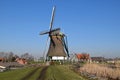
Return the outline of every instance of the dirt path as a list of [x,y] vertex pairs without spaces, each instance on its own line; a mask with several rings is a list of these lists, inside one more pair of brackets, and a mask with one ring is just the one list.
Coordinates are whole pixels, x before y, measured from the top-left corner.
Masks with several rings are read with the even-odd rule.
[[45,76],[48,66],[47,66],[43,67],[43,68],[38,78],[36,79],[39,80],[44,80],[45,78]]
[[39,67],[35,69],[27,75],[20,80],[28,80],[30,77],[31,76],[39,69]]

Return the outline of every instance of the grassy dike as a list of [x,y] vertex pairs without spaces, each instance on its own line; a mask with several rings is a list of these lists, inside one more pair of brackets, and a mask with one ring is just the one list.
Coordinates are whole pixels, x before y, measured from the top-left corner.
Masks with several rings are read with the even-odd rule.
[[73,71],[69,69],[69,66],[65,65],[49,65],[51,66],[46,67],[48,66],[34,67],[29,67],[20,69],[12,70],[1,73],[0,74],[0,80],[86,80],[79,75]]
[[80,76],[76,73],[71,70],[70,70],[68,66],[60,65],[52,65],[54,66],[49,66],[49,67],[46,73],[46,77],[45,80],[86,80]]

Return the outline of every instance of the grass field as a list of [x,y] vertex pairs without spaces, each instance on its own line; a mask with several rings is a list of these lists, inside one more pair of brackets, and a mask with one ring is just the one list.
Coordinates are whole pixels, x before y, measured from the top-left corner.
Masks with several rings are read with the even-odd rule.
[[0,73],[0,80],[86,80],[80,76],[76,73],[71,70],[70,70],[68,66],[60,65],[51,65],[53,66],[43,67],[38,67],[40,68],[36,67],[32,67],[20,69],[7,71],[2,73]]
[[60,65],[58,66],[50,66],[47,71],[47,74],[45,80],[86,80],[84,79],[76,73],[70,70],[67,66],[63,66],[62,64],[62,66]]
[[12,70],[1,73],[0,74],[0,79],[3,80],[20,80],[28,74],[36,68],[27,68],[29,67],[21,69]]

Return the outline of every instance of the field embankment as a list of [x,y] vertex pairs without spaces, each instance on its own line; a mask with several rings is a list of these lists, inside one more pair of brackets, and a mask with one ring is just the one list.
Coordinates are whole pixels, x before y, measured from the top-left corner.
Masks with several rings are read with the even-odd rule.
[[3,80],[86,80],[78,74],[71,70],[70,70],[69,66],[65,65],[50,65],[52,66],[47,66],[33,67],[29,67],[20,69],[12,70],[0,73],[0,79]]
[[50,66],[47,71],[46,75],[46,79],[44,80],[86,80],[80,76],[76,73],[71,70],[70,70],[68,66],[60,65],[56,65],[58,66]]

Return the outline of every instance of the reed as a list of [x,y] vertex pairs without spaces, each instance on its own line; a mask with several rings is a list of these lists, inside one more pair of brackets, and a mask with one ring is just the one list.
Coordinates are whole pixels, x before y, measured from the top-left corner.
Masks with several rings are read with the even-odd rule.
[[114,68],[110,68],[106,65],[102,65],[98,64],[93,63],[95,64],[86,64],[78,70],[82,73],[86,73],[90,75],[96,75],[94,76],[104,78],[113,79],[120,80],[120,69],[118,68],[112,69]]

